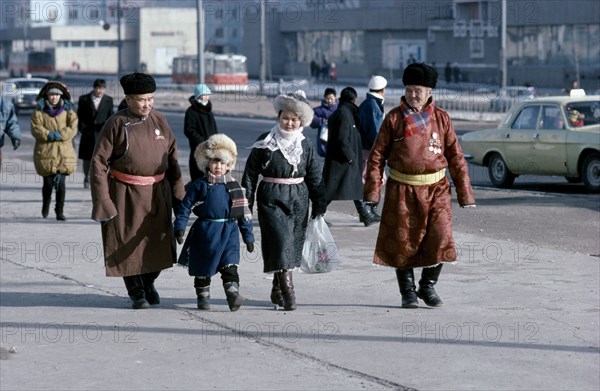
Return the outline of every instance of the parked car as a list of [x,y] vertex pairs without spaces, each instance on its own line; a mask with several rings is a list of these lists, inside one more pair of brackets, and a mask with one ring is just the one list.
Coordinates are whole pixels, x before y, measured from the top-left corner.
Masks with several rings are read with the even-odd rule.
[[514,105],[522,102],[526,100],[535,98],[536,94],[535,88],[530,86],[508,86],[497,90],[495,95],[490,101],[490,107],[492,111],[501,112],[507,111]]
[[487,166],[490,180],[496,187],[510,188],[518,175],[553,175],[563,176],[571,183],[583,182],[590,192],[596,193],[600,192],[600,96],[553,96],[524,101],[509,111],[503,121],[497,128],[470,132],[462,135],[461,144],[466,160],[477,165]]
[[35,108],[35,100],[41,89],[49,80],[42,78],[24,77],[22,78],[16,78],[6,79],[3,84],[2,94],[9,97],[12,101],[15,107],[15,110],[17,114],[24,109],[31,109]]

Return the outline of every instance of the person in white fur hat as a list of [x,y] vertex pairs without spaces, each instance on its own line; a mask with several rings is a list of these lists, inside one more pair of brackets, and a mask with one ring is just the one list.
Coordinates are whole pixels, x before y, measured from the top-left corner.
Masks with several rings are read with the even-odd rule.
[[[363,161],[367,160],[371,149],[373,146],[384,118],[384,105],[387,81],[384,77],[377,75],[373,75],[369,81],[368,86],[369,90],[364,101],[359,106],[360,132],[361,136],[363,156]],[[376,221],[380,221],[381,218],[375,207],[366,205],[369,214],[375,217]],[[363,171],[363,183],[365,173]]]
[[179,244],[183,244],[183,238],[190,213],[194,213],[197,217],[188,234],[177,263],[188,267],[189,276],[194,276],[194,285],[197,296],[197,308],[204,310],[210,309],[210,289],[211,277],[218,272],[221,276],[228,304],[231,311],[237,311],[245,300],[239,293],[239,277],[237,269],[240,261],[240,245],[238,228],[249,253],[254,251],[254,241],[252,218],[244,192],[239,183],[231,175],[236,163],[237,149],[235,142],[225,134],[216,134],[199,144],[194,153],[194,157],[199,169],[207,174],[187,185],[186,194],[180,205],[175,208],[176,219],[174,225],[175,235]]
[[[262,250],[265,273],[274,273],[273,286],[271,292],[271,302],[287,310],[296,310],[296,301],[291,270],[300,265],[308,218],[309,199],[312,203],[311,217],[315,218],[326,213],[326,193],[322,178],[322,170],[313,142],[304,136],[303,131],[304,127],[309,126],[313,118],[313,111],[303,91],[299,90],[288,95],[278,95],[274,101],[274,108],[278,116],[278,121],[269,132],[263,134],[253,146],[247,161],[242,181],[251,210],[256,202],[262,240]],[[262,174],[262,182],[257,183]]]

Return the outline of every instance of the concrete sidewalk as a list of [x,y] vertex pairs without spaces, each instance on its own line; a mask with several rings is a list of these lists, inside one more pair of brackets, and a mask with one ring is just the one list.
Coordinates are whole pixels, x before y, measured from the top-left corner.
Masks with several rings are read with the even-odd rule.
[[0,272],[1,349],[0,388],[4,390],[61,389],[388,389],[562,389],[592,390],[600,388],[598,259],[577,253],[563,253],[522,243],[500,242],[456,232],[455,238],[460,247],[460,263],[446,266],[437,289],[447,304],[441,308],[402,309],[393,270],[370,264],[378,226],[364,228],[355,217],[334,211],[328,213],[339,248],[346,261],[338,270],[322,275],[294,274],[299,308],[294,312],[275,311],[269,303],[270,277],[262,273],[260,253],[244,254],[240,269],[242,294],[248,299],[239,312],[229,312],[218,276],[212,285],[213,309],[207,313],[196,310],[193,283],[186,270],[178,266],[163,272],[157,284],[163,303],[148,310],[131,311],[121,278],[105,278],[99,225],[89,219],[91,202],[78,171],[67,184],[66,222],[40,218],[41,180],[33,174],[31,162],[21,161],[19,172],[6,173],[14,161],[5,161],[0,198],[1,267]]
[[[294,273],[299,308],[293,312],[275,311],[269,301],[271,277],[262,273],[260,250],[251,254],[243,252],[240,269],[241,292],[248,300],[238,312],[230,313],[217,275],[211,287],[212,308],[209,312],[196,310],[193,282],[186,269],[177,266],[163,272],[156,284],[163,302],[147,310],[131,311],[122,278],[105,278],[99,224],[90,220],[91,202],[89,190],[84,190],[81,169],[67,180],[66,222],[55,221],[53,210],[47,220],[40,218],[42,179],[36,175],[30,158],[5,152],[0,182],[0,390],[74,390],[311,389],[351,390],[360,389],[518,390],[600,390],[600,268],[597,258],[580,253],[559,251],[525,242],[501,241],[462,232],[454,232],[460,255],[458,264],[445,266],[437,289],[446,304],[443,308],[402,309],[394,270],[370,264],[378,226],[364,227],[355,216],[342,212],[351,208],[333,205],[326,218],[334,223],[332,231],[345,262],[331,273],[315,275]],[[469,211],[454,205],[455,218],[469,219]],[[260,231],[255,223],[256,241],[261,242]],[[476,197],[487,190],[475,189]]]

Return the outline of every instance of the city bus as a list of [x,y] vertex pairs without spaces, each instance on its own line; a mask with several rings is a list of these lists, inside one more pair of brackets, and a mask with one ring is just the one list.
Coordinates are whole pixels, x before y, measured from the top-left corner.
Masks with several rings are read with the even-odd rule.
[[9,53],[8,70],[11,77],[24,77],[28,75],[53,78],[56,76],[55,61],[53,53],[49,51],[22,51]]
[[[242,55],[228,54],[205,53],[204,57],[205,61],[205,83],[214,87],[218,91],[237,90],[241,88],[246,88],[248,84],[248,75],[247,70],[246,57]],[[196,55],[174,57],[172,67],[172,80],[174,84],[198,84],[198,64]]]

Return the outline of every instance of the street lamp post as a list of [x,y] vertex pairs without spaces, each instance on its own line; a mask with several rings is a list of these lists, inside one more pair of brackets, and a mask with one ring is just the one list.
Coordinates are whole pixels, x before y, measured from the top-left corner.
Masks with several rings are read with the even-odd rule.
[[122,71],[122,49],[121,26],[121,0],[117,0],[117,47],[118,51],[117,56],[117,80],[120,80],[121,75]]
[[204,45],[205,47],[204,38],[204,18],[203,11],[202,0],[197,0],[197,39],[198,43],[197,52],[197,61],[198,65],[197,70],[198,74],[197,75],[198,83],[204,83],[205,72],[204,53]]
[[260,58],[260,93],[264,95],[264,87],[266,76],[266,40],[265,13],[265,1],[261,0],[260,3]]
[[505,88],[507,84],[507,76],[506,41],[507,17],[507,7],[506,0],[502,0],[501,5],[501,33],[500,31],[501,39],[500,59],[501,63],[501,87]]

